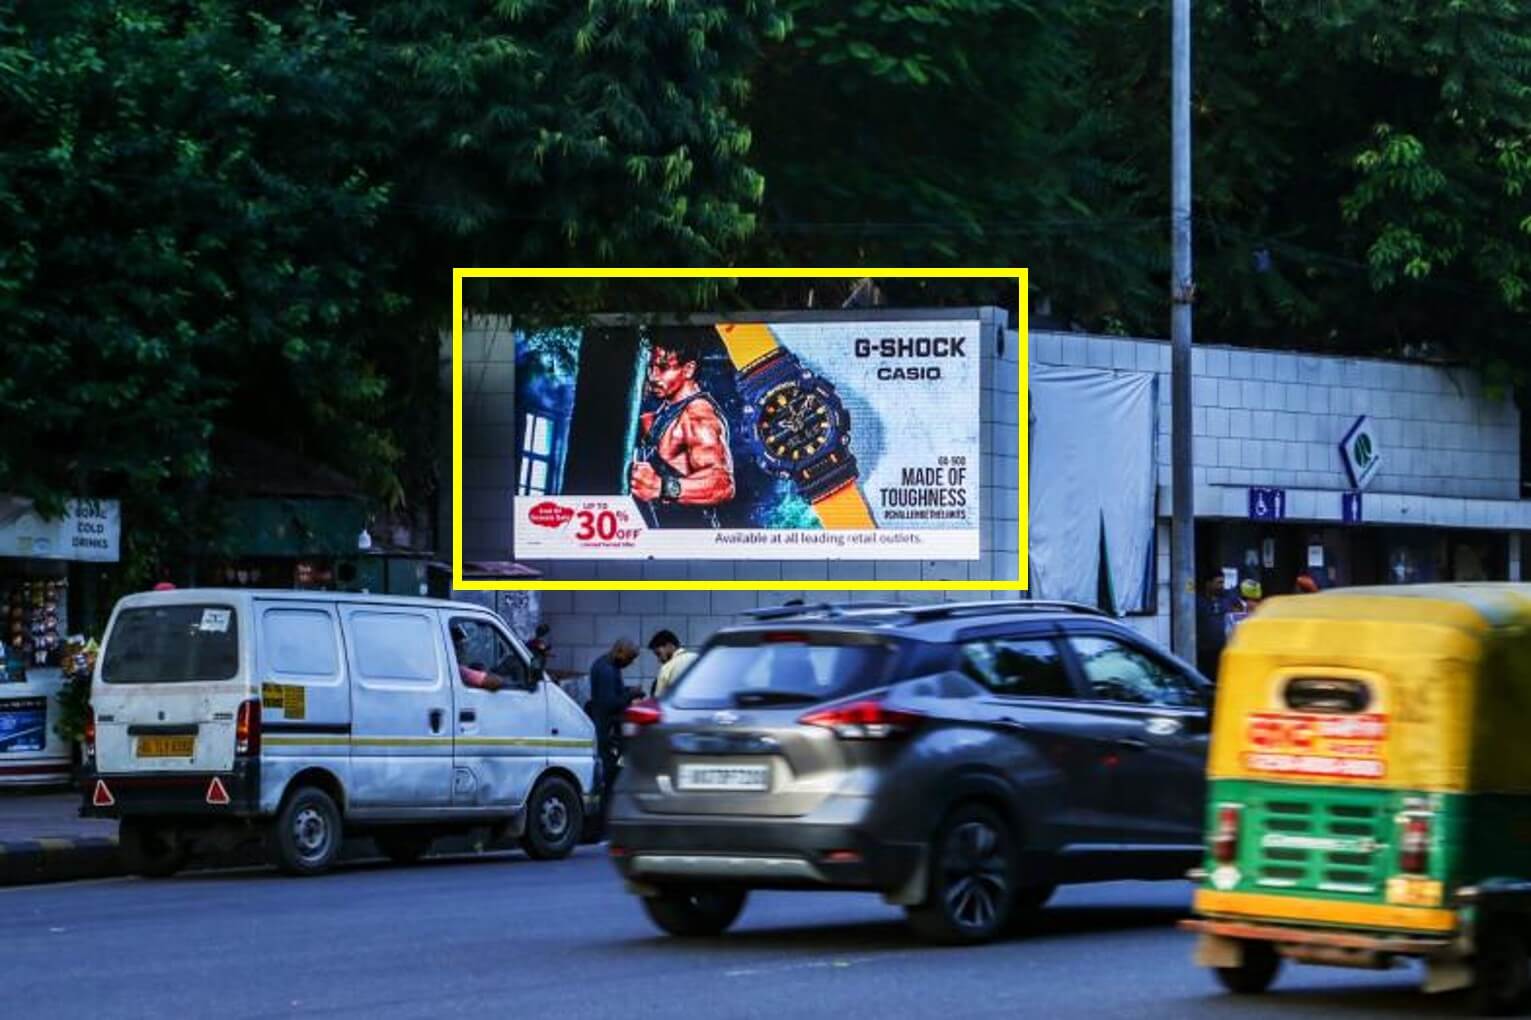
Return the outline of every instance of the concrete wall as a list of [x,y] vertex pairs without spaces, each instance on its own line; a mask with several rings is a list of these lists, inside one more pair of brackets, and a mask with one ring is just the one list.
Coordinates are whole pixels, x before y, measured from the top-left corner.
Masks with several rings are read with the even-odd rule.
[[[1512,530],[1509,578],[1521,577],[1521,543],[1515,529],[1531,528],[1531,503],[1519,501],[1520,413],[1510,396],[1490,397],[1471,370],[1361,358],[1344,358],[1198,344],[1193,351],[1193,413],[1195,505],[1198,517],[1245,517],[1249,486],[1289,489],[1288,518],[1331,522],[1340,516],[1339,494],[1351,488],[1337,445],[1357,418],[1365,413],[1375,424],[1384,460],[1365,495],[1367,522]],[[1160,373],[1156,455],[1159,471],[1158,614],[1124,621],[1164,644],[1170,641],[1170,378],[1170,345],[1167,341],[1037,331],[1031,335],[1030,362],[1053,366]]]
[[[1519,412],[1509,395],[1491,399],[1470,370],[1386,361],[1197,345],[1193,352],[1194,479],[1198,486],[1263,486],[1344,491],[1350,487],[1337,446],[1358,416],[1367,414],[1375,424],[1384,459],[1367,493],[1516,500],[1519,494]],[[1169,454],[1170,345],[1163,341],[1038,332],[1031,337],[1033,363],[1161,373],[1158,454],[1162,484],[1168,484]]]

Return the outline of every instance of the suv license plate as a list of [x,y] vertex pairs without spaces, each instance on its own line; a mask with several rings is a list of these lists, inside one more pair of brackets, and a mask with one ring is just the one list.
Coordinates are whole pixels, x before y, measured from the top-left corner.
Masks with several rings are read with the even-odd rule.
[[177,757],[190,758],[194,756],[195,736],[146,736],[137,738],[136,756],[140,758],[172,758]]
[[676,775],[676,788],[685,791],[767,791],[770,786],[770,767],[766,765],[725,765],[681,764]]

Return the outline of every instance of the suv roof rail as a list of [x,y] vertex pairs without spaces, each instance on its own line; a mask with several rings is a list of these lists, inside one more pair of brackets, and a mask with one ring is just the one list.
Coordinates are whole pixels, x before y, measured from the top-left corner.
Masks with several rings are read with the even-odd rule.
[[1071,601],[1022,599],[1002,601],[980,601],[937,603],[907,609],[908,614],[920,620],[931,620],[959,616],[1016,613],[1051,612],[1074,613],[1109,618],[1111,614],[1098,608]]
[[866,601],[851,603],[831,603],[825,602],[800,605],[765,607],[743,611],[740,615],[761,621],[810,616],[838,617],[851,612],[865,610],[903,610],[909,608],[904,602]]

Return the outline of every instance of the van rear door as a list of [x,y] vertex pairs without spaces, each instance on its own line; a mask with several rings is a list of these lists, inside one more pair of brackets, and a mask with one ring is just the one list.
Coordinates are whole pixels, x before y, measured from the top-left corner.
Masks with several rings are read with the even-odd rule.
[[148,772],[228,772],[234,767],[236,722],[241,703],[250,696],[247,663],[251,624],[233,603],[214,601],[159,601],[118,608],[102,656],[100,679],[91,696],[97,723],[97,768],[102,774]]

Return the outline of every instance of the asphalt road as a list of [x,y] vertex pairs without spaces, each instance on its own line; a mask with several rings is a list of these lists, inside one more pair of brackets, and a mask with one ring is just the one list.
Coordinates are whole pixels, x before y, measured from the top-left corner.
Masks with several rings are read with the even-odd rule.
[[1189,961],[1190,938],[1172,927],[1190,900],[1186,884],[1117,884],[1064,890],[1029,936],[974,950],[925,947],[905,930],[900,912],[867,895],[757,893],[732,933],[715,940],[687,942],[658,935],[596,848],[584,848],[570,861],[538,864],[519,856],[429,861],[417,867],[355,866],[315,880],[294,880],[263,871],[191,874],[160,881],[121,879],[0,890],[0,1015],[25,1020],[56,1017],[251,1018],[307,1017],[414,1018],[750,1017],[867,1019],[918,1017],[1345,1018],[1465,1015],[1461,999],[1423,996],[1413,970],[1375,973],[1290,966],[1266,998],[1230,998]]

